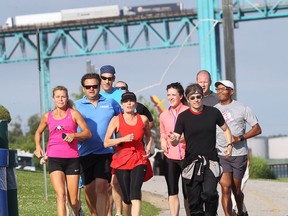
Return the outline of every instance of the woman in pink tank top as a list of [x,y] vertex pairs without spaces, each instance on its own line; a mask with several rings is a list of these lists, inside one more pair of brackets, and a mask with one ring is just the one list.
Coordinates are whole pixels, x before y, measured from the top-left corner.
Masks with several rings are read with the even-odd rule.
[[[36,146],[35,155],[45,161],[49,156],[49,170],[51,182],[56,193],[57,201],[57,215],[66,216],[66,201],[67,197],[75,215],[79,215],[80,207],[77,197],[80,170],[78,148],[78,140],[83,140],[92,136],[92,135],[85,121],[79,112],[72,108],[73,104],[68,97],[68,89],[62,86],[58,86],[53,89],[53,100],[55,105],[54,109],[46,113],[42,116],[41,121],[35,134],[35,142]],[[47,148],[47,156],[41,147],[41,135],[48,126],[49,130],[49,136]],[[77,132],[78,125],[81,128],[82,132]]]

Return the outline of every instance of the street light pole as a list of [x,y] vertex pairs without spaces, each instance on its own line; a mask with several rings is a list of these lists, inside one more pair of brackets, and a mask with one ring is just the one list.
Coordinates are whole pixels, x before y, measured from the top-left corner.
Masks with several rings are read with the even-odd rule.
[[[224,40],[224,46],[225,66],[226,78],[234,83],[235,89],[236,90],[237,83],[236,82],[236,77],[235,56],[234,35],[234,26],[233,13],[233,9],[232,0],[222,0],[223,18]],[[237,90],[234,94],[234,98],[236,99],[236,96]]]

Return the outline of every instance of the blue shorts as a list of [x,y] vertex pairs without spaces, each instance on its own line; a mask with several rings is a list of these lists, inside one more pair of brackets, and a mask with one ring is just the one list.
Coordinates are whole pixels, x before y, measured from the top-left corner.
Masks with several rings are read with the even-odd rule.
[[232,156],[228,157],[222,156],[219,155],[219,162],[223,169],[223,172],[226,173],[232,173],[233,178],[240,179],[238,180],[242,179],[245,173],[247,165],[247,155],[239,156]]
[[83,181],[82,182],[82,177],[80,175],[78,188],[80,189],[84,188]]

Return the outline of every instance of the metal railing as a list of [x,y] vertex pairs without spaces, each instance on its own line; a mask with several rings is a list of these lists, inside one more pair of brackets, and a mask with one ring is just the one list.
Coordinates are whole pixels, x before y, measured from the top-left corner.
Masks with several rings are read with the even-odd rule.
[[288,176],[288,164],[272,164],[268,165],[271,170],[273,171],[277,178],[287,178]]

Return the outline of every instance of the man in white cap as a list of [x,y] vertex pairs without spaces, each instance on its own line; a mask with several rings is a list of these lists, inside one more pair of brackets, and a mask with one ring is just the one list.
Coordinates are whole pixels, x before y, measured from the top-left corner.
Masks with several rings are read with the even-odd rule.
[[[232,99],[234,92],[234,84],[228,80],[224,80],[215,83],[217,95],[219,99],[219,103],[215,105],[221,112],[232,134],[232,144],[227,144],[223,132],[217,127],[216,145],[220,163],[223,168],[223,173],[220,182],[222,193],[222,205],[225,215],[232,215],[231,191],[233,192],[237,205],[238,212],[237,215],[245,216],[248,215],[247,211],[243,213],[243,205],[244,195],[241,189],[241,184],[247,165],[247,153],[248,155],[247,139],[255,136],[261,134],[261,128],[256,117],[250,108],[237,101]],[[225,157],[225,153],[229,145],[232,145],[232,157]],[[250,130],[246,132],[246,122],[251,126]]]

